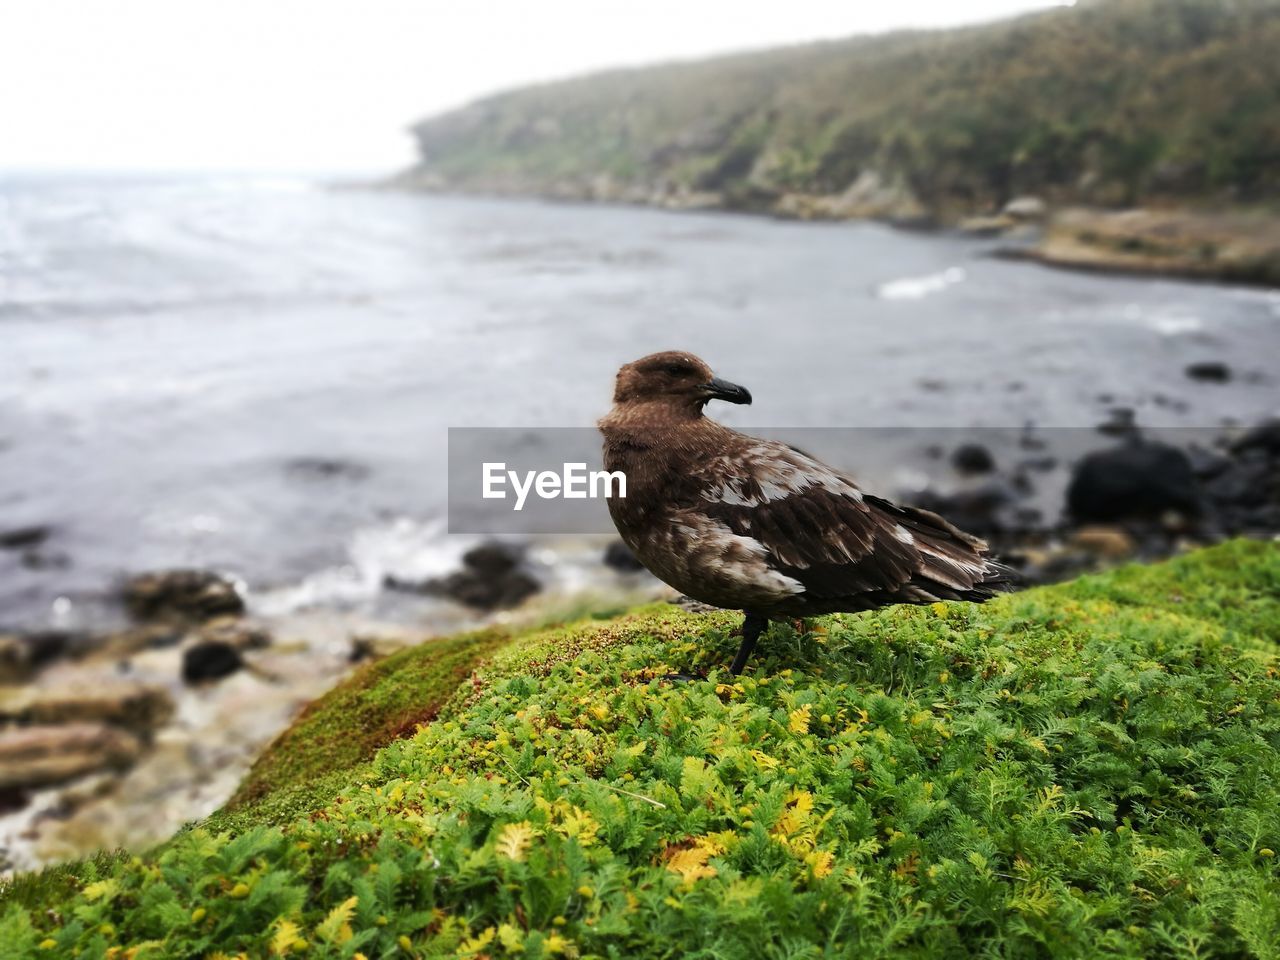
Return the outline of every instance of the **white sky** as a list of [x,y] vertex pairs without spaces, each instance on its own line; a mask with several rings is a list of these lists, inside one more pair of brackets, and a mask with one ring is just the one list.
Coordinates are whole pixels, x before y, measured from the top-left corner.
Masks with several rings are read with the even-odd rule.
[[595,69],[898,28],[972,22],[1059,4],[1062,0],[791,0],[785,3],[754,0],[314,0],[0,0],[0,168],[100,168],[376,171],[407,165],[414,155],[404,128],[418,118],[503,88]]

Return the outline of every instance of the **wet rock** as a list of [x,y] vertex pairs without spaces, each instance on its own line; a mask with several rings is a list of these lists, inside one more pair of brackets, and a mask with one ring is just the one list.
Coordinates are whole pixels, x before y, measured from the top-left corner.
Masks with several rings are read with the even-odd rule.
[[1271,456],[1280,456],[1280,418],[1275,418],[1263,422],[1250,430],[1243,436],[1234,442],[1231,447],[1234,452],[1239,453],[1251,450],[1260,450]]
[[1215,450],[1207,450],[1198,446],[1194,446],[1187,449],[1186,453],[1191,464],[1193,472],[1198,479],[1205,481],[1221,475],[1232,467],[1233,462],[1231,458]]
[[25,568],[38,571],[45,570],[60,570],[67,569],[71,564],[71,558],[64,552],[47,552],[37,549],[27,549],[21,555],[20,562]]
[[1218,361],[1205,361],[1189,364],[1184,371],[1186,376],[1191,379],[1202,382],[1225,383],[1230,381],[1232,377],[1231,368],[1225,363]]
[[1019,470],[1046,473],[1057,469],[1059,462],[1056,456],[1049,455],[1026,458],[1019,462]]
[[198,570],[174,570],[142,574],[130,578],[124,589],[124,601],[131,614],[139,620],[159,619],[168,617],[201,621],[222,615],[243,613],[244,602],[231,581],[214,572]]
[[162,688],[116,677],[100,676],[78,678],[67,684],[54,687],[24,687],[0,689],[0,720],[27,724],[104,723],[142,733],[155,730],[174,714],[174,704],[167,691]]
[[226,641],[200,641],[183,651],[182,672],[183,680],[189,685],[221,679],[238,671],[244,666],[244,660],[239,649]]
[[286,462],[285,469],[290,476],[304,480],[320,480],[339,479],[355,481],[366,479],[371,471],[367,466],[353,461],[332,458],[314,457],[297,457]]
[[271,633],[263,627],[236,617],[223,616],[207,622],[200,627],[198,634],[201,641],[225,643],[242,651],[264,649],[272,644]]
[[636,572],[644,569],[643,565],[623,540],[615,540],[609,544],[604,553],[603,560],[605,566],[618,571],[627,573]]
[[1070,546],[1099,557],[1114,560],[1123,559],[1133,555],[1137,550],[1137,544],[1127,532],[1119,527],[1103,525],[1087,525],[1074,531],[1068,541]]
[[13,528],[5,530],[0,530],[0,549],[22,550],[38,546],[45,542],[52,533],[52,527],[48,525],[39,524]]
[[1201,511],[1201,495],[1189,458],[1183,451],[1165,444],[1150,442],[1096,451],[1084,457],[1075,467],[1067,492],[1068,512],[1079,523],[1105,523],[1126,519],[1156,519],[1169,512],[1195,516]]
[[998,480],[991,480],[976,487],[947,494],[927,490],[910,497],[915,506],[937,513],[964,530],[983,537],[998,536],[1012,525],[1011,513],[1019,497],[1010,485]]
[[955,227],[959,232],[976,237],[991,237],[998,236],[1007,232],[1018,225],[1018,221],[1012,217],[1000,215],[982,215],[963,218]]
[[90,643],[88,635],[77,631],[40,630],[18,633],[0,633],[0,683],[13,683],[25,681],[42,668],[57,659],[78,653]]
[[142,746],[137,737],[127,731],[99,723],[76,723],[54,726],[25,726],[0,732],[0,789],[33,788],[55,785],[100,770],[124,770],[133,764],[142,753]]
[[951,458],[951,463],[954,469],[963,474],[979,474],[991,472],[995,467],[995,462],[993,456],[985,446],[975,443],[966,443],[956,448],[953,452]]
[[142,651],[160,649],[177,645],[184,637],[186,632],[183,626],[163,622],[143,624],[111,633],[101,639],[100,648],[108,656],[125,657]]
[[1140,432],[1136,422],[1136,413],[1132,408],[1122,407],[1117,407],[1110,410],[1108,414],[1108,419],[1096,427],[1097,432],[1108,436],[1119,437],[1136,438]]
[[464,568],[446,577],[424,581],[410,581],[389,576],[383,580],[388,589],[447,597],[472,608],[486,611],[514,607],[542,588],[540,582],[522,567],[524,547],[497,541],[491,541],[471,549],[462,557]]
[[462,558],[464,565],[469,569],[481,574],[491,576],[500,576],[513,570],[523,561],[525,552],[524,547],[499,541],[491,541],[479,545],[466,552]]
[[1044,220],[1048,213],[1048,207],[1044,200],[1035,196],[1025,195],[1011,199],[1001,211],[1001,215],[1019,221],[1029,221],[1033,222]]
[[385,658],[413,644],[413,639],[402,635],[380,633],[375,635],[356,635],[351,638],[350,662],[354,663]]

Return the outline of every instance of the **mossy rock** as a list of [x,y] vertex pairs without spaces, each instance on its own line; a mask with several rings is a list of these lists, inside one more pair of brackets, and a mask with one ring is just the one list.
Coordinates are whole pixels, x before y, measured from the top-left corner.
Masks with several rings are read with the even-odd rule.
[[[190,829],[147,857],[109,859],[58,872],[39,904],[15,894],[0,924],[0,941],[16,956],[548,957],[776,957],[1165,956],[1274,957],[1280,938],[1280,782],[1279,545],[1236,541],[1150,568],[1132,568],[974,605],[946,604],[822,618],[803,633],[775,624],[747,676],[725,675],[737,617],[652,607],[609,621],[521,634],[454,692],[435,718],[348,770],[348,783],[266,826],[245,806],[235,821]],[[363,710],[366,696],[352,687],[331,695],[311,716]],[[662,673],[709,667],[708,680],[672,685]],[[262,803],[297,785],[277,765]],[[393,667],[364,691],[392,691],[399,671]]]

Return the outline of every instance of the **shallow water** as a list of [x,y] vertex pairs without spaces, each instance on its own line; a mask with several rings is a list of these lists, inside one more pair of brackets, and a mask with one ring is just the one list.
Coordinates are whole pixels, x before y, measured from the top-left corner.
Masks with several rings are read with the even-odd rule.
[[[719,411],[729,423],[762,427],[1092,426],[1113,406],[1132,406],[1146,425],[1204,426],[1251,421],[1278,409],[1277,385],[1265,362],[1280,353],[1280,293],[1203,284],[1070,273],[988,258],[992,242],[896,231],[874,224],[797,224],[745,217],[329,189],[302,180],[226,178],[10,179],[0,182],[0,531],[38,522],[54,525],[41,570],[25,566],[18,551],[0,550],[0,625],[96,623],[113,615],[103,599],[124,572],[181,565],[213,566],[243,577],[259,610],[279,613],[307,603],[384,606],[382,574],[421,575],[450,567],[466,542],[445,535],[445,431],[448,426],[585,426],[605,411],[617,365],[658,348],[690,349],[754,392],[755,406]],[[564,583],[578,583],[593,551],[580,546],[544,559]],[[1237,375],[1226,385],[1189,382],[1182,368],[1205,359],[1226,361]]]

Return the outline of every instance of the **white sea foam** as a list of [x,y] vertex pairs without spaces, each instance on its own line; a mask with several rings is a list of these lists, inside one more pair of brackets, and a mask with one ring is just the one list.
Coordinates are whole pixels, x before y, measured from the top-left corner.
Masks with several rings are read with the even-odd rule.
[[877,287],[876,294],[881,300],[916,300],[942,291],[965,280],[967,276],[966,271],[959,267],[951,267],[938,273],[924,276],[901,278],[881,284]]
[[254,593],[249,600],[254,612],[264,616],[279,616],[314,607],[331,605],[344,606],[357,605],[375,598],[383,588],[385,578],[390,575],[407,581],[419,581],[441,576],[459,567],[462,553],[475,542],[472,538],[448,536],[442,521],[421,522],[402,517],[385,524],[357,530],[348,542],[346,563],[318,570],[295,583]]

